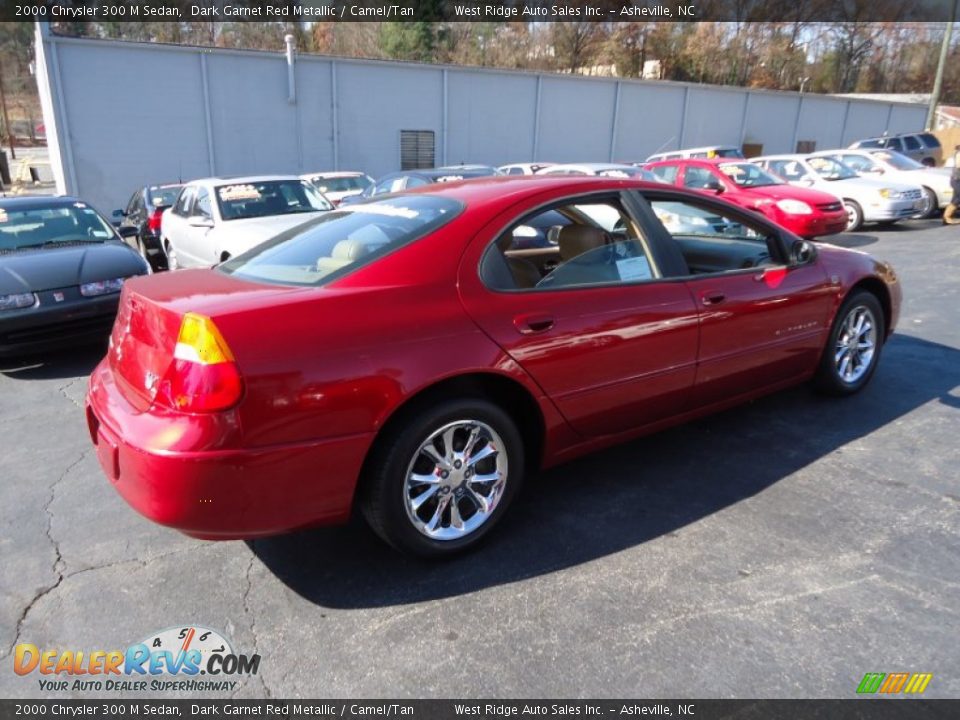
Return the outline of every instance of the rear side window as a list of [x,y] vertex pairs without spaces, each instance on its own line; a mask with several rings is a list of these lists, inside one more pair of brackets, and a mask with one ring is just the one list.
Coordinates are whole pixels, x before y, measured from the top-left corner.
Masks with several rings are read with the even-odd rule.
[[333,212],[282,233],[266,243],[219,266],[217,270],[248,280],[286,285],[320,286],[351,271],[368,264],[401,247],[440,228],[454,218],[463,207],[459,202],[446,198],[423,195],[394,197],[377,202],[356,205]]
[[918,138],[915,136],[905,136],[903,139],[906,149],[914,151],[921,149],[922,145]]

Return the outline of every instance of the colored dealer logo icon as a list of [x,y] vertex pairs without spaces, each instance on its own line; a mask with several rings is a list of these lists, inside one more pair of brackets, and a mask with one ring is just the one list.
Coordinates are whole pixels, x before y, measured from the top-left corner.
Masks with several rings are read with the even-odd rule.
[[37,674],[41,690],[65,691],[136,690],[235,690],[238,684],[236,678],[258,674],[260,654],[247,655],[235,652],[230,642],[219,632],[200,626],[172,627],[151,635],[123,650],[42,649],[31,643],[19,643],[14,650],[14,672],[22,677]]
[[873,694],[877,693],[888,694],[919,694],[924,692],[933,677],[931,673],[910,673],[903,672],[899,673],[866,673],[855,691],[859,694]]

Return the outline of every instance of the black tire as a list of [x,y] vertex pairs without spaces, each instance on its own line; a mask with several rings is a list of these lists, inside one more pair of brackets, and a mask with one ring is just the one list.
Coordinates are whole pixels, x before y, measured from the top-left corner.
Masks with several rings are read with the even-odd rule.
[[[382,539],[400,551],[427,558],[448,557],[472,548],[482,541],[498,523],[516,495],[523,480],[525,458],[522,438],[515,422],[502,408],[483,399],[466,397],[444,401],[409,413],[390,425],[387,436],[379,438],[366,465],[360,487],[359,506],[369,525]],[[433,434],[458,422],[478,422],[491,428],[503,443],[506,465],[505,480],[499,497],[486,519],[480,519],[480,525],[464,536],[448,539],[434,539],[416,526],[409,505],[408,473],[425,459],[428,465],[434,462],[421,453],[421,448]],[[469,508],[478,505],[466,495],[455,495],[466,484],[463,480],[459,489],[440,488],[424,506],[427,515],[445,499],[447,503]],[[439,527],[440,531],[455,531],[449,511],[439,511],[438,516],[450,518],[447,528]],[[492,455],[481,462],[491,462]]]
[[901,221],[898,219],[894,219],[890,220],[884,220],[877,223],[880,227],[889,228],[894,226]]
[[851,232],[858,230],[863,226],[863,211],[861,206],[856,201],[849,199],[843,199],[843,203],[848,215],[848,222],[845,230]]
[[[814,386],[822,393],[838,396],[851,395],[861,390],[870,380],[879,362],[886,332],[886,319],[880,303],[874,294],[865,290],[855,290],[847,298],[841,306],[835,317],[814,378]],[[845,379],[841,374],[838,357],[838,350],[848,317],[861,309],[865,309],[871,318],[875,331],[873,351],[866,369],[854,380]]]
[[932,218],[938,213],[939,207],[939,202],[937,194],[932,189],[927,187],[923,187],[922,190],[924,197],[926,210],[915,216],[921,219]]

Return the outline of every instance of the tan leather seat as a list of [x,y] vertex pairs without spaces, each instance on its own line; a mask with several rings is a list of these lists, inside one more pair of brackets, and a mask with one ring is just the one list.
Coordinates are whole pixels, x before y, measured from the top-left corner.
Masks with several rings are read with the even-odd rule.
[[541,273],[535,264],[523,257],[513,257],[506,254],[511,248],[513,243],[512,233],[506,232],[497,241],[498,247],[504,255],[505,260],[512,275],[517,288],[533,288],[542,278]]
[[608,244],[607,234],[601,229],[585,225],[572,224],[562,228],[559,233],[558,238],[559,253],[562,261],[567,262],[582,254]]
[[330,273],[340,269],[354,262],[370,251],[369,246],[359,241],[347,239],[339,242],[334,246],[330,257],[322,257],[318,259],[317,266],[317,270],[324,273]]

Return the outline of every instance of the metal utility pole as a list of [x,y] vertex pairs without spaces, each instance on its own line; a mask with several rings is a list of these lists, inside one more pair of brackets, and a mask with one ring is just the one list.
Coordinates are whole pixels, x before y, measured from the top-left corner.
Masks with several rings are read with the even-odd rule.
[[13,130],[10,124],[8,114],[6,98],[3,83],[3,76],[2,63],[0,63],[0,106],[2,106],[2,110],[4,123],[7,133],[8,142],[10,146],[11,155],[11,159],[16,159],[14,144],[14,137]]
[[942,89],[943,77],[951,39],[953,27],[956,17],[958,0],[953,0],[955,1],[951,4],[949,20],[945,28],[943,41],[941,47],[935,79],[926,121],[926,130],[934,130],[936,115],[936,108],[939,103]]

